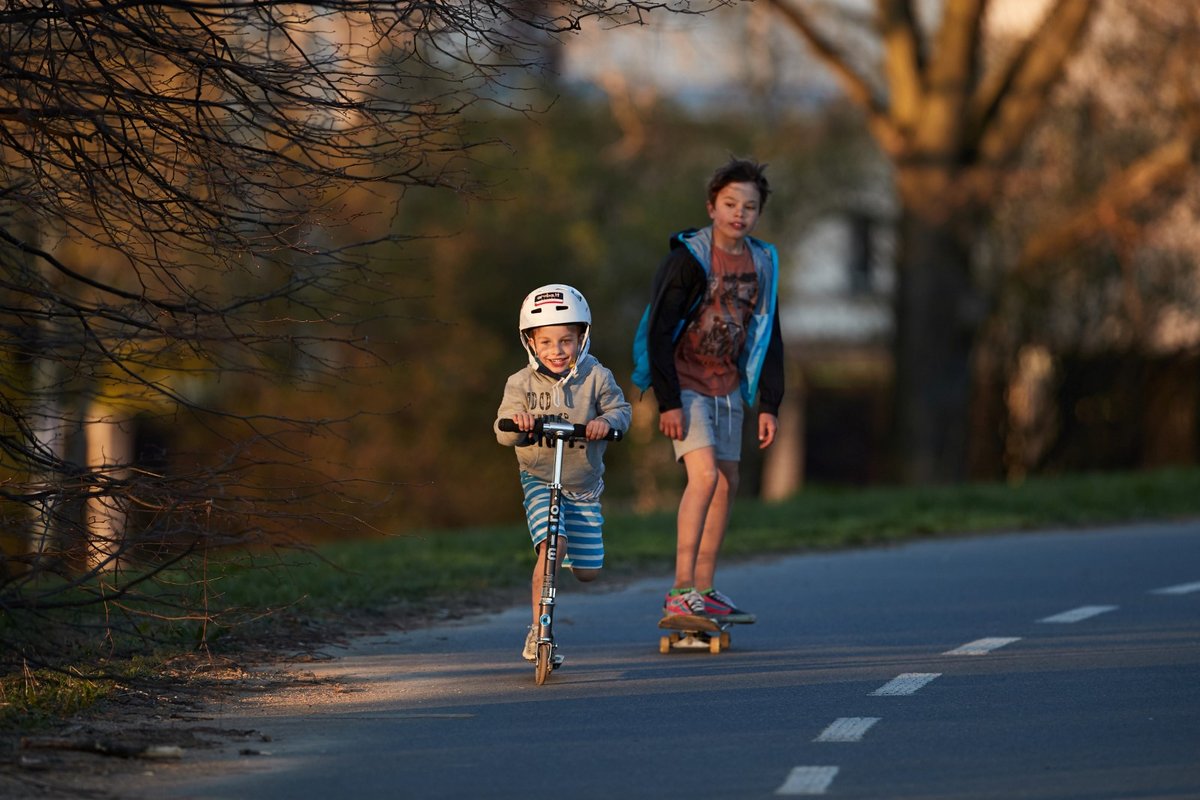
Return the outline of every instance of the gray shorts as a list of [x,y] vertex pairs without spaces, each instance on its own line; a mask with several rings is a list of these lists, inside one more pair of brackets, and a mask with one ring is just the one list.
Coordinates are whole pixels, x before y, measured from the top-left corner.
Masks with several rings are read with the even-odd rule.
[[682,409],[684,416],[685,435],[683,440],[671,440],[677,461],[681,461],[687,453],[706,447],[714,447],[717,461],[740,461],[744,409],[739,390],[728,395],[715,397],[684,389],[681,393]]

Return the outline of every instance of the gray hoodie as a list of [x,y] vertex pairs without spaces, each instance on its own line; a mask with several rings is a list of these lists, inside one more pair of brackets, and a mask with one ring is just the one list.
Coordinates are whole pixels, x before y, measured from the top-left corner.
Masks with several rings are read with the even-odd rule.
[[[584,424],[597,417],[602,418],[614,429],[628,431],[632,409],[611,372],[593,356],[587,355],[578,363],[576,375],[564,383],[527,366],[508,378],[494,427],[497,440],[502,445],[515,447],[519,468],[548,483],[553,479],[554,450],[551,442],[541,443],[530,434],[502,432],[498,427],[499,420],[520,412],[566,421],[575,424]],[[565,491],[577,496],[594,496],[601,490],[604,468],[603,459],[607,440],[569,445],[564,449],[562,483]]]

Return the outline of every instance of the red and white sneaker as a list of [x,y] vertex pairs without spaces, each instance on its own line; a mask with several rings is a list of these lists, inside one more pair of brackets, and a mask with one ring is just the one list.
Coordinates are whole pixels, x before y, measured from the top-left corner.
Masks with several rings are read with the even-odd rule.
[[663,611],[665,616],[706,616],[705,611],[706,604],[704,598],[693,589],[686,592],[678,593],[668,593],[664,601]]
[[715,620],[743,624],[747,624],[756,622],[756,616],[737,607],[730,597],[713,588],[701,593],[704,606],[703,614]]

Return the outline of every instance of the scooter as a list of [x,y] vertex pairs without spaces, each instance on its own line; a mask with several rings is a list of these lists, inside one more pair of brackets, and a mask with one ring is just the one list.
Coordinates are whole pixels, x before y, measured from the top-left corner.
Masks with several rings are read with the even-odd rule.
[[[555,449],[553,475],[549,488],[550,492],[547,529],[545,566],[539,604],[537,647],[535,665],[535,684],[541,686],[552,671],[562,665],[564,658],[558,654],[553,634],[553,619],[556,600],[556,584],[558,557],[558,541],[561,523],[562,465],[564,447],[569,443],[586,440],[586,426],[551,419],[539,418],[532,432],[534,436],[553,440]],[[513,419],[500,419],[498,425],[500,430],[508,432],[520,432]],[[612,429],[605,439],[619,442],[624,432]]]

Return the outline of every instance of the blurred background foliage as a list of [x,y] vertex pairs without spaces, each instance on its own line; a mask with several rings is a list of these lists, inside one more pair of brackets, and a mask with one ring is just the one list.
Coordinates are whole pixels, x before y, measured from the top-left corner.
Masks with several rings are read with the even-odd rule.
[[[235,297],[296,274],[285,297],[256,299],[247,352],[223,360],[220,339],[164,349],[162,385],[186,395],[190,405],[123,400],[136,421],[134,462],[148,474],[206,474],[181,505],[206,532],[204,497],[236,492],[247,515],[222,522],[303,540],[514,522],[521,517],[514,458],[489,432],[505,377],[526,363],[515,333],[518,304],[531,288],[554,280],[574,284],[588,297],[594,313],[593,351],[615,374],[636,406],[628,441],[610,449],[606,502],[615,510],[660,511],[676,503],[681,474],[659,434],[653,397],[640,398],[629,380],[631,338],[671,232],[705,224],[704,185],[713,168],[734,154],[764,161],[775,189],[757,234],[779,246],[786,271],[808,270],[806,242],[833,216],[864,216],[878,230],[901,227],[894,173],[911,163],[883,152],[860,105],[841,97],[812,60],[798,67],[764,44],[771,37],[803,38],[761,10],[735,6],[719,12],[758,26],[741,45],[756,56],[757,78],[738,83],[736,102],[652,93],[611,72],[592,86],[555,76],[576,41],[567,36],[533,39],[513,81],[453,88],[454,72],[431,60],[384,90],[412,102],[437,78],[433,97],[453,100],[435,138],[414,137],[412,159],[440,179],[323,185],[301,199],[317,222],[284,229],[299,245],[224,272],[188,271]],[[1194,175],[1196,77],[1180,66],[1199,27],[1192,12],[1141,1],[1107,5],[1016,160],[997,181],[996,197],[971,213],[971,294],[951,299],[980,321],[970,435],[969,478],[1018,482],[1030,474],[1195,464],[1200,447],[1200,340],[1195,253],[1196,181],[1154,178],[1135,202],[1101,207],[1073,228],[1070,211],[1106,194],[1111,177],[1178,132],[1186,150],[1169,179]],[[812,483],[860,485],[890,480],[888,417],[895,400],[889,329],[843,349],[789,333],[789,395],[804,398],[782,429],[799,437],[773,450],[800,453],[776,499]],[[859,14],[800,5],[832,35],[846,29],[855,67],[883,52]],[[879,271],[848,291],[889,318],[900,247],[884,242],[872,254]],[[18,308],[9,310],[13,357],[0,366],[10,387],[29,384],[29,353],[37,351]],[[364,268],[318,293],[319,260],[305,258],[309,243],[315,252],[347,257]],[[10,553],[23,548],[29,510],[12,505],[0,544]],[[763,494],[764,462],[750,451],[741,491]],[[978,63],[999,61],[1024,32],[991,38]],[[62,379],[69,402],[106,391],[75,376]],[[83,347],[58,351],[64,373],[95,355]],[[313,319],[345,325],[344,335],[309,338]],[[1038,238],[1060,217],[1067,244]],[[1045,244],[1037,267],[1024,267],[1030,242]],[[784,302],[796,302],[804,287],[785,276]],[[32,438],[16,429],[3,431],[10,443]],[[953,303],[930,291],[930,310]],[[615,29],[592,38],[609,49]],[[6,264],[21,264],[24,255],[5,250]],[[89,462],[76,451],[64,466]],[[931,44],[937,21],[922,26]],[[715,29],[732,17],[702,20]]]
[[[656,404],[630,384],[630,342],[672,232],[706,224],[704,186],[713,169],[733,155],[764,161],[774,189],[757,232],[781,251],[788,387],[779,443],[763,456],[748,442],[741,492],[783,505],[741,505],[788,545],[799,508],[831,491],[889,483],[989,482],[993,489],[1047,475],[1144,470],[1178,494],[1192,494],[1193,473],[1150,473],[1200,461],[1200,181],[1200,74],[1193,68],[1200,18],[1195,4],[1069,0],[1039,5],[1055,22],[1043,36],[1028,2],[972,4],[1020,18],[983,36],[984,20],[947,14],[969,46],[950,48],[948,81],[922,73],[946,53],[937,13],[895,19],[921,46],[912,53],[849,3],[733,4],[702,16],[669,14],[654,5],[607,9],[687,19],[708,37],[683,47],[673,35],[629,46],[619,17],[584,35],[595,4],[476,6],[443,29],[415,12],[397,35],[394,2],[351,3],[329,17],[349,27],[327,31],[325,11],[257,15],[258,4],[231,7],[217,29],[174,15],[155,17],[159,39],[130,35],[124,11],[101,6],[39,12],[31,32],[17,14],[0,26],[0,92],[14,109],[0,127],[0,349],[0,641],[23,612],[21,636],[39,643],[50,612],[87,608],[80,628],[103,637],[112,619],[140,632],[147,617],[185,622],[203,644],[214,612],[209,578],[219,559],[272,563],[278,545],[397,536],[401,559],[433,532],[495,525],[512,547],[506,570],[529,554],[512,532],[523,520],[514,456],[490,432],[506,376],[527,365],[515,330],[520,299],[544,282],[570,282],[586,295],[594,312],[592,352],[613,371],[635,406],[632,431],[608,456],[606,508],[663,558],[682,476],[657,428]],[[570,80],[567,68],[610,54],[614,62],[665,52],[681,84],[667,90],[611,64]],[[1006,98],[1030,120],[983,159],[983,129],[1004,119],[985,90],[1021,85]],[[911,103],[916,96],[970,113],[922,136]],[[280,60],[263,64],[246,24],[266,35],[293,26]],[[191,81],[214,102],[178,126],[176,94]],[[232,41],[243,50],[208,85],[209,53]],[[896,409],[905,404],[919,418],[905,451]],[[924,340],[899,355],[901,319]],[[717,89],[692,73],[711,61],[723,80]],[[85,83],[42,80],[48,63]],[[1145,511],[1137,486],[1121,500],[1132,514]],[[888,527],[921,531],[916,511]],[[495,561],[475,556],[466,566],[485,573]],[[835,79],[857,70],[863,81],[838,88]],[[1013,73],[986,73],[1015,54]],[[95,106],[64,121],[61,107]],[[887,491],[870,502],[901,507]]]
[[[734,154],[766,162],[774,190],[757,234],[779,245],[786,266],[809,227],[858,198],[869,207],[888,209],[886,160],[867,135],[859,110],[839,100],[787,113],[762,108],[699,111],[662,99],[641,109],[636,148],[604,96],[549,82],[520,93],[530,113],[485,104],[472,107],[458,123],[491,142],[472,153],[463,192],[407,187],[397,196],[360,193],[349,200],[362,228],[386,228],[396,240],[371,247],[367,257],[375,284],[357,287],[360,303],[379,306],[358,329],[371,343],[362,353],[340,348],[338,381],[315,386],[249,375],[224,377],[211,391],[232,409],[269,414],[297,410],[328,425],[296,435],[294,445],[306,454],[312,492],[293,495],[301,539],[512,522],[522,517],[513,453],[495,444],[489,430],[506,376],[525,365],[515,328],[520,299],[534,286],[559,281],[573,284],[587,295],[594,313],[593,353],[613,371],[635,405],[634,429],[625,443],[609,449],[606,502],[615,510],[658,511],[675,504],[682,477],[659,434],[653,396],[641,397],[629,380],[631,339],[671,232],[705,224],[704,185],[713,168]],[[1160,247],[1151,237],[1152,209],[1125,237],[1102,236],[1035,273],[1012,270],[1022,245],[1039,225],[1099,190],[1098,161],[1137,151],[1147,117],[1127,114],[1098,127],[1086,123],[1097,102],[1087,91],[1066,94],[1039,128],[977,248],[985,252],[983,281],[996,293],[988,340],[1008,363],[995,390],[1007,412],[976,417],[976,439],[997,443],[974,453],[973,478],[1019,480],[1028,473],[1192,465],[1200,446],[1195,337],[1174,346],[1152,346],[1145,332],[1169,308],[1197,308],[1194,257],[1184,249]],[[811,361],[803,343],[789,351],[790,392],[802,383],[811,403],[805,438],[824,450],[806,453],[810,482],[858,484],[886,480],[888,368],[869,368],[864,379],[855,359]],[[1030,359],[1054,364],[1035,419],[1011,419],[1012,393],[1028,390]],[[211,426],[173,418],[161,452],[199,452]],[[330,514],[318,487],[332,476],[350,486],[357,501]],[[742,493],[759,495],[762,462],[750,454]],[[1193,206],[1188,193],[1166,191],[1156,207]],[[296,483],[295,464],[274,480],[264,478],[264,487]],[[376,217],[395,201],[394,217]]]
[[322,455],[399,489],[372,515],[382,530],[395,531],[414,525],[453,526],[515,520],[521,515],[514,454],[494,442],[490,428],[507,376],[526,365],[516,328],[518,306],[528,290],[548,282],[568,282],[585,293],[594,312],[592,353],[614,372],[635,407],[634,431],[626,442],[609,449],[606,501],[617,507],[650,507],[666,501],[679,475],[657,430],[657,412],[651,395],[643,399],[630,382],[632,335],[648,298],[652,275],[673,231],[706,224],[704,185],[713,169],[732,155],[755,157],[766,164],[775,187],[758,234],[769,240],[780,234],[805,197],[820,197],[872,156],[848,111],[748,128],[740,118],[697,117],[669,104],[658,105],[645,120],[646,144],[634,159],[620,155],[621,132],[604,103],[547,90],[531,102],[550,109],[533,117],[506,112],[468,120],[504,143],[477,155],[471,178],[483,187],[482,196],[410,190],[401,200],[395,228],[411,241],[372,252],[373,267],[387,276],[401,304],[370,324],[370,338],[387,367],[371,370],[371,377],[321,396],[278,397],[280,403],[302,402],[312,411],[327,403],[330,416],[345,407],[372,411],[352,421],[335,451],[322,450]]

